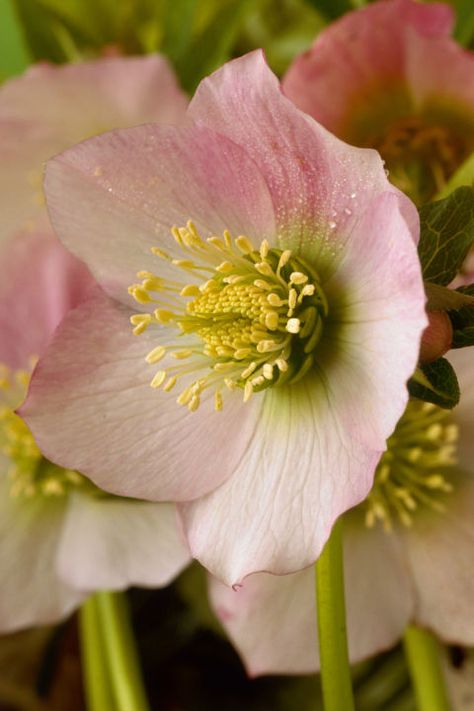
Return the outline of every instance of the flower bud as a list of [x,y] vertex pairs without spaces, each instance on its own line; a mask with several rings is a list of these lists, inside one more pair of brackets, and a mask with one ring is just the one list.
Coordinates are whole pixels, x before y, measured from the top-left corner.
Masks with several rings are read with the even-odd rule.
[[450,319],[445,311],[428,311],[427,315],[429,320],[429,324],[423,332],[420,351],[420,363],[428,363],[434,361],[446,353],[452,346],[453,328]]

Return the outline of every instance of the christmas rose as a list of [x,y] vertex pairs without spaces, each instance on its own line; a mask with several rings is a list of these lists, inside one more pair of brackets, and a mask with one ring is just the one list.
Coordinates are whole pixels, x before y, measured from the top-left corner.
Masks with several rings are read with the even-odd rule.
[[423,288],[417,254],[418,218],[413,204],[388,182],[378,153],[345,145],[286,99],[259,51],[229,63],[201,83],[189,108],[185,128],[152,125],[111,132],[78,145],[49,162],[46,191],[51,219],[65,246],[86,262],[102,287],[64,321],[34,373],[28,400],[21,410],[46,456],[62,466],[78,469],[107,491],[157,501],[177,501],[192,553],[220,578],[234,585],[256,570],[289,573],[312,563],[318,556],[338,515],[367,497],[381,453],[407,403],[406,381],[414,371],[425,321]]

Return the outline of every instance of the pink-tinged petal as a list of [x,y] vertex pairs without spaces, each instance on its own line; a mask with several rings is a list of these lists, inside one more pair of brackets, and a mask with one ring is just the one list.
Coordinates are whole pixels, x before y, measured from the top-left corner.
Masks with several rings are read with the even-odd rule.
[[[282,82],[284,92],[297,106],[311,115],[332,131],[344,137],[350,137],[354,130],[351,124],[353,108],[367,106],[366,112],[384,111],[383,96],[392,106],[392,113],[405,110],[410,101],[406,86],[406,49],[407,37],[410,31],[419,39],[426,36],[430,41],[449,35],[453,22],[453,11],[447,5],[439,3],[422,4],[411,0],[388,0],[375,3],[362,9],[349,13],[320,34],[311,49],[297,58],[290,67]],[[379,106],[374,105],[373,94],[379,94]],[[392,92],[402,90],[397,100]]]
[[[240,654],[251,676],[266,674],[298,674],[316,672],[320,666],[318,650],[314,568],[310,567],[298,573],[284,576],[274,576],[263,573],[249,577],[236,592],[214,578],[210,578],[210,595],[213,608]],[[390,647],[401,637],[404,627],[412,615],[414,598],[410,580],[395,536],[388,536],[379,529],[369,532],[359,520],[355,526],[347,521],[348,529],[344,538],[345,556],[345,580],[348,638],[350,661],[354,663]]]
[[44,350],[56,327],[68,311],[83,301],[95,283],[85,266],[70,254],[48,228],[40,232],[18,234],[7,242],[3,249],[0,267],[0,361],[15,369],[29,367],[29,360],[32,355],[39,356]]
[[407,34],[406,61],[407,81],[411,88],[417,110],[427,114],[439,112],[442,117],[451,113],[457,115],[460,128],[465,126],[465,130],[474,131],[474,55],[472,51],[467,51],[449,38],[435,38],[423,37],[413,32]]
[[415,245],[399,210],[397,195],[386,193],[375,200],[356,225],[335,273],[324,287],[330,304],[335,307],[316,353],[316,368],[299,383],[267,391],[257,433],[231,479],[206,497],[180,507],[193,555],[218,577],[230,584],[237,584],[247,575],[262,570],[280,574],[295,571],[313,562],[318,556],[336,518],[364,498],[372,484],[375,467],[395,424],[405,409],[408,397],[405,384],[416,366],[421,335],[426,322],[423,285]]
[[93,61],[59,66],[47,64],[36,65],[28,70],[24,76],[7,81],[0,90],[0,118],[33,120],[52,126],[58,138],[58,150],[87,137],[107,130],[149,122],[170,123],[174,124],[183,118],[187,103],[186,97],[178,86],[175,76],[167,60],[163,56],[154,55],[145,57],[124,57],[104,58]]
[[[281,92],[278,81],[268,67],[261,52],[257,51],[228,63],[200,84],[187,112],[193,120],[227,136],[243,147],[265,176],[275,205],[278,235],[282,245],[294,248],[298,246],[313,260],[327,255],[328,259],[334,259],[333,252],[345,239],[353,227],[357,216],[377,194],[392,189],[384,173],[379,155],[373,150],[354,148],[343,143],[306,115],[299,111]],[[320,259],[316,262],[320,273],[324,266]]]
[[474,429],[474,363],[472,349],[470,348],[451,350],[448,355],[448,359],[453,366],[457,375],[460,387],[461,395],[460,402],[453,412],[453,417],[459,428],[459,439],[457,445],[457,451],[460,468],[464,471],[474,473],[474,439],[473,435]]
[[102,488],[121,495],[154,500],[187,500],[207,493],[225,480],[234,470],[255,430],[259,409],[252,404],[244,404],[240,393],[226,399],[224,410],[216,414],[205,396],[198,412],[192,413],[176,403],[176,392],[167,393],[150,387],[153,370],[144,358],[150,349],[165,342],[169,335],[165,328],[161,335],[145,333],[138,338],[131,333],[129,312],[98,291],[94,296],[75,310],[62,322],[47,351],[34,372],[28,397],[21,411],[45,456],[61,465],[84,473]]
[[42,64],[31,67],[25,75],[7,82],[0,88],[0,167],[0,237],[0,241],[44,215],[44,198],[42,190],[43,165],[48,159],[68,147],[88,137],[107,130],[154,121],[160,123],[180,123],[184,116],[187,100],[177,85],[173,73],[164,57],[151,56],[144,58],[116,58],[59,66]]
[[0,245],[14,233],[20,230],[44,229],[48,224],[42,187],[43,169],[44,162],[58,151],[58,140],[48,126],[39,125],[26,120],[22,121],[0,119]]
[[[64,153],[49,164],[45,183],[51,220],[64,244],[87,263],[104,288],[121,301],[128,301],[127,287],[136,280],[136,272],[142,270],[155,271],[157,262],[149,247],[159,245],[182,259],[183,253],[178,248],[170,232],[173,225],[184,226],[189,219],[193,220],[204,237],[229,229],[234,236],[243,234],[260,241],[274,232],[273,206],[264,179],[255,165],[242,149],[231,141],[204,128],[176,129],[149,125],[107,134],[83,143]],[[175,279],[175,269],[160,261],[159,267],[162,277],[168,268]]]
[[192,560],[178,530],[175,507],[171,504],[159,504],[77,494],[71,498],[61,539],[56,565],[59,575],[67,584],[76,589],[93,591],[100,589],[123,589],[133,585],[156,587],[167,585]]
[[[329,356],[337,352],[338,358],[326,368],[328,381],[337,410],[348,415],[343,421],[344,428],[376,448],[385,449],[385,443],[405,409],[408,396],[405,384],[416,368],[420,341],[427,319],[424,307],[425,296],[416,247],[401,211],[409,201],[392,193],[385,193],[377,198],[360,218],[347,243],[337,271],[324,287],[329,304],[336,304],[331,318],[340,328],[334,336],[323,340]],[[362,398],[366,404],[363,414],[356,415],[357,404]],[[348,296],[338,301],[338,294],[345,290]],[[358,427],[358,417],[364,420],[363,428]]]
[[86,597],[83,592],[75,591],[59,580],[54,566],[58,540],[64,520],[65,510],[64,502],[39,500],[12,499],[9,492],[10,483],[4,474],[0,486],[0,568],[2,572],[2,581],[0,599],[0,632],[8,632],[35,625],[43,625],[58,621],[70,613]]
[[424,512],[418,516],[412,529],[402,531],[406,546],[406,552],[416,590],[417,604],[415,614],[416,621],[421,625],[427,626],[447,642],[472,646],[474,642],[474,578],[472,574],[474,563],[474,479],[472,471],[454,483],[456,490],[445,499],[446,513]]
[[[248,575],[260,571],[282,574],[298,570],[312,563],[318,557],[336,518],[343,512],[365,497],[371,486],[374,470],[382,451],[373,451],[360,438],[355,424],[351,432],[343,427],[344,413],[333,404],[333,392],[326,391],[323,381],[316,375],[307,375],[303,382],[296,383],[289,388],[275,388],[267,391],[255,436],[244,453],[231,478],[207,496],[179,506],[192,554],[217,577],[231,585],[238,585]],[[348,410],[354,405],[349,396]],[[359,429],[363,429],[361,412]]]

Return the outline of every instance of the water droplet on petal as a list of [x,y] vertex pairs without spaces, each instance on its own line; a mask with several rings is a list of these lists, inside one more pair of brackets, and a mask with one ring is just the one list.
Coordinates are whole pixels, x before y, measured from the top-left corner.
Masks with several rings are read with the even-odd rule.
[[337,224],[336,222],[332,221],[330,221],[329,224],[330,229],[332,230],[336,228]]

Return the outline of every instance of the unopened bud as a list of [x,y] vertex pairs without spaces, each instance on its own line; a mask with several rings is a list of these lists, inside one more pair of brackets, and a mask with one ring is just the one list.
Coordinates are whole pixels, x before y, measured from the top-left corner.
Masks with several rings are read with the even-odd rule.
[[453,328],[450,320],[446,312],[442,311],[427,311],[429,323],[422,336],[420,352],[420,363],[428,363],[434,361],[446,353],[451,348],[453,335]]

